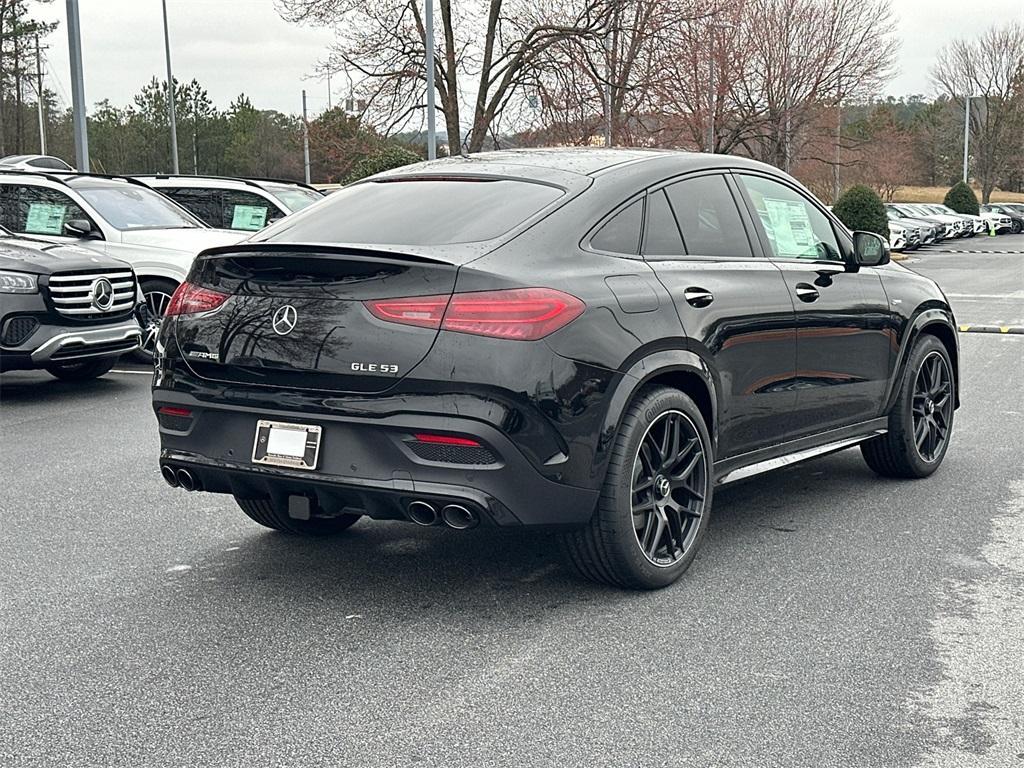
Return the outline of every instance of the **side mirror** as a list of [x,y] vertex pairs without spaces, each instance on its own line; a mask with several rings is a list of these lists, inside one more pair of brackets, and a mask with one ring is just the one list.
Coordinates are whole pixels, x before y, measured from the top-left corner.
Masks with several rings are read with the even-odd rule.
[[858,266],[870,267],[883,265],[890,262],[890,247],[886,239],[875,233],[863,231],[853,232],[855,260]]
[[64,223],[63,228],[65,234],[72,237],[94,239],[101,239],[101,234],[94,230],[90,221],[86,219],[70,219]]

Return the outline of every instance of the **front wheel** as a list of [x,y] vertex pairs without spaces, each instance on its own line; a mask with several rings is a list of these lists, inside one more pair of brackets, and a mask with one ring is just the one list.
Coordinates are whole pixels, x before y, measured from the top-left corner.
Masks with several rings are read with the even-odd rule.
[[146,309],[146,323],[143,329],[143,340],[139,349],[131,354],[136,361],[152,365],[156,341],[163,316],[177,287],[174,281],[161,278],[147,278],[140,281]]
[[117,361],[118,357],[107,357],[77,362],[69,362],[57,363],[46,366],[47,372],[59,379],[67,381],[78,382],[95,379],[109,372]]
[[592,580],[632,589],[657,589],[675,582],[692,563],[708,524],[712,498],[712,447],[703,416],[692,400],[680,391],[656,386],[643,392],[628,408],[611,451],[608,471],[597,508],[587,527],[564,534],[563,543],[570,560],[583,576]]
[[325,536],[339,533],[347,529],[360,519],[361,515],[355,514],[343,514],[331,517],[312,516],[307,520],[296,519],[289,515],[287,509],[275,504],[273,500],[264,498],[256,499],[246,499],[235,496],[235,501],[245,514],[260,525],[287,533],[315,536]]
[[949,355],[944,345],[935,336],[925,335],[918,340],[909,357],[896,402],[889,416],[888,432],[861,444],[862,455],[869,467],[881,476],[903,478],[921,478],[932,474],[940,465],[947,451],[952,432],[955,403],[955,382]]

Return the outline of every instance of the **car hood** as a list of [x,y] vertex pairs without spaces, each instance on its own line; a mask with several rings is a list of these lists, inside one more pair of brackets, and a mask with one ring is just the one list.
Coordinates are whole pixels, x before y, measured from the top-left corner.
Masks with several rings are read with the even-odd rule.
[[87,269],[121,269],[130,267],[127,263],[92,250],[74,245],[57,244],[26,238],[16,238],[2,237],[0,241],[0,270],[10,270],[45,275],[72,270]]
[[205,228],[149,229],[126,230],[122,232],[121,243],[139,245],[178,251],[193,256],[208,248],[234,244],[246,239],[248,233],[226,230]]

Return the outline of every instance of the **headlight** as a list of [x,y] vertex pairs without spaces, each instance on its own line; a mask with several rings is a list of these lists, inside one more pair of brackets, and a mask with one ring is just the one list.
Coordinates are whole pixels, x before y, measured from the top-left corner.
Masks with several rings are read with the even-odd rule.
[[38,292],[37,281],[37,275],[18,272],[0,271],[0,293],[15,294],[32,294]]

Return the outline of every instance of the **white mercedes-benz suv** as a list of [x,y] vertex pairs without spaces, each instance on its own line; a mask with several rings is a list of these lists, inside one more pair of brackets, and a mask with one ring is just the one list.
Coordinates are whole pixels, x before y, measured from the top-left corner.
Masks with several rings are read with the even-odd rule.
[[211,228],[169,198],[130,178],[87,174],[32,173],[0,171],[0,224],[13,232],[60,243],[73,242],[127,262],[134,268],[144,294],[149,317],[143,347],[138,354],[146,360],[150,357],[161,317],[175,289],[184,279],[196,255],[207,248],[236,243],[245,237],[246,233]]

